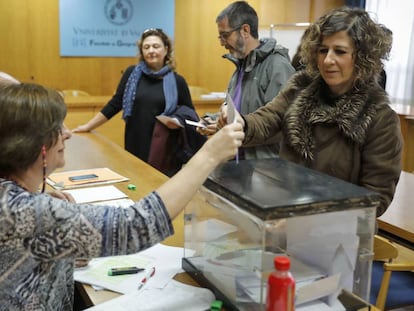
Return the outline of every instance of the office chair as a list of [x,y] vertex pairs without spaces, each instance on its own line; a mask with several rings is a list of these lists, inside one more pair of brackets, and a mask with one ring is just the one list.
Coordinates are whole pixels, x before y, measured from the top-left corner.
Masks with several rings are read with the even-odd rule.
[[372,269],[371,284],[370,303],[374,305],[381,310],[389,310],[406,306],[414,305],[414,271],[414,262],[404,263],[393,263],[393,260],[398,257],[398,248],[386,239],[375,234],[374,239],[374,259]]
[[74,90],[70,89],[68,90],[64,90],[62,91],[65,97],[68,96],[74,97],[83,96],[90,96],[90,94],[84,91],[80,90]]

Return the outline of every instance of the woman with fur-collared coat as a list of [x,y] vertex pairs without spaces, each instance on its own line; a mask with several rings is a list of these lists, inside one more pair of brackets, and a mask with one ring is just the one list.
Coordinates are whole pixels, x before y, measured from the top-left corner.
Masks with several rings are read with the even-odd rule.
[[[294,75],[283,90],[269,103],[255,112],[238,119],[245,127],[245,145],[250,146],[280,142],[280,157],[367,188],[381,194],[381,201],[377,209],[377,216],[383,215],[392,200],[401,170],[402,140],[398,116],[392,109],[387,94],[379,85],[377,81],[383,66],[381,61],[387,58],[392,46],[392,33],[382,25],[375,23],[364,10],[344,7],[331,11],[310,26],[309,32],[304,40],[301,57],[307,68]],[[222,120],[226,119],[224,112]]]

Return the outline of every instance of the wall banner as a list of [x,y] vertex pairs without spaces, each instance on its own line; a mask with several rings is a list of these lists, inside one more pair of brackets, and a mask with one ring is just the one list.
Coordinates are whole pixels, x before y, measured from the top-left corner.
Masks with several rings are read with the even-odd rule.
[[162,28],[173,40],[174,36],[174,0],[60,0],[59,5],[60,40],[60,55],[77,57],[82,56],[113,57],[136,57],[138,50],[136,43],[145,29],[150,28]]

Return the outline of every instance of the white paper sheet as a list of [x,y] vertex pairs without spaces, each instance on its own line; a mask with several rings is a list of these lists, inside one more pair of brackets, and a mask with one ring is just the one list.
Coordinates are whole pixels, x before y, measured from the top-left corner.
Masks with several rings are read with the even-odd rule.
[[323,278],[307,284],[296,289],[296,298],[295,302],[297,306],[298,305],[316,300],[327,296],[337,292],[338,287],[340,278],[340,274],[336,274],[329,277]]
[[[156,274],[150,278],[144,288],[164,288],[169,281],[178,273],[183,271],[181,267],[181,262],[184,252],[183,248],[167,246],[162,244],[158,244],[146,250],[135,254],[120,256],[102,257],[93,259],[86,268],[75,269],[74,278],[77,281],[88,284],[97,285],[110,290],[124,294],[137,291],[138,285],[146,272],[142,272],[135,274],[115,276],[107,276],[107,269],[118,266],[136,266],[145,268],[146,270],[156,267]],[[190,250],[186,251],[190,257],[192,254]]]
[[104,186],[94,187],[82,188],[78,189],[64,190],[66,192],[72,195],[76,203],[86,203],[97,202],[127,198],[129,197],[113,185],[108,186]]
[[287,243],[287,250],[289,254],[313,266],[319,267],[323,272],[330,276],[337,274],[341,275],[337,292],[331,294],[327,301],[328,304],[332,304],[336,299],[337,293],[342,289],[346,289],[352,292],[353,282],[353,272],[355,268],[359,243],[359,238],[357,234],[357,229],[358,217],[361,216],[361,212],[352,210],[343,212],[319,214],[312,216],[290,218],[286,220]]
[[88,309],[88,311],[105,311],[109,310],[114,311],[168,311],[172,310],[189,311],[198,311],[208,309],[215,298],[213,293],[208,289],[187,285],[173,280],[172,279],[164,289],[147,289],[140,292],[133,292],[111,300]]

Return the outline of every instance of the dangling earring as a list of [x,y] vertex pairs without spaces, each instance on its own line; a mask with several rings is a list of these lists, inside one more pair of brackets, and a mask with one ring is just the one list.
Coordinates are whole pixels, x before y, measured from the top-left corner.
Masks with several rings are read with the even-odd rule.
[[47,166],[46,159],[46,146],[44,145],[42,145],[42,150],[43,168],[43,180],[42,191],[40,192],[44,193],[45,192],[46,182],[46,170]]

